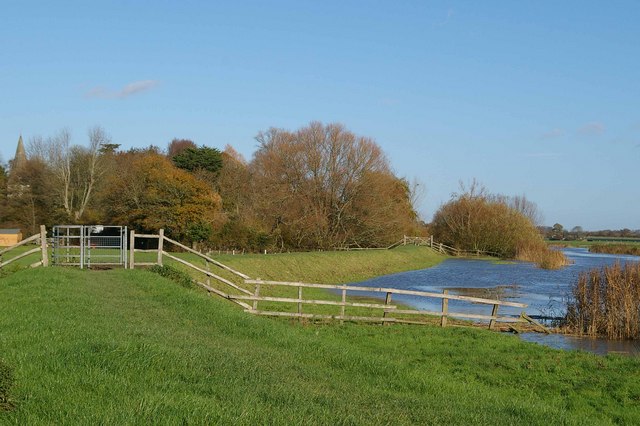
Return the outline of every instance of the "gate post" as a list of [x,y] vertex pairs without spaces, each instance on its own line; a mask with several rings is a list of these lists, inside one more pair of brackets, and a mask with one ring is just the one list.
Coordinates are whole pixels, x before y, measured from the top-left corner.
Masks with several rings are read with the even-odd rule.
[[159,231],[158,240],[158,246],[157,263],[160,267],[163,265],[163,261],[162,257],[163,249],[164,233],[164,229],[160,229]]
[[41,248],[42,266],[47,268],[49,263],[47,247],[46,234],[46,229],[45,225],[40,225],[40,236]]
[[130,262],[129,263],[130,269],[134,269],[134,264],[135,244],[135,230],[131,230],[130,233],[129,257]]

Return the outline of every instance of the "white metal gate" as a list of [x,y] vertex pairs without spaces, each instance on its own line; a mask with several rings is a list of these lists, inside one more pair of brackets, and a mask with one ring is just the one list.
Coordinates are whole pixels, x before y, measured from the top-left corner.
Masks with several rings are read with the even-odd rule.
[[54,265],[87,267],[87,268],[103,266],[120,266],[127,267],[127,227],[103,225],[59,225],[53,227],[52,256],[52,261]]

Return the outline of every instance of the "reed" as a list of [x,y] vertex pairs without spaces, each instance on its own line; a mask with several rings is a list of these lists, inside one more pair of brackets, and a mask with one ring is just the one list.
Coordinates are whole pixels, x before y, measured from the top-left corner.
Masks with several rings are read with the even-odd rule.
[[589,336],[602,336],[612,339],[640,339],[640,263],[627,263],[623,265],[617,263],[612,266],[595,269],[581,274],[572,288],[565,319],[565,326],[568,331]]
[[640,256],[640,245],[632,244],[626,244],[622,243],[618,244],[605,244],[601,243],[599,244],[594,244],[590,246],[589,251],[595,253],[617,254],[626,255],[631,255]]
[[569,259],[561,251],[550,248],[544,244],[526,244],[519,247],[516,256],[517,260],[532,262],[536,263],[541,269],[559,269],[570,264]]

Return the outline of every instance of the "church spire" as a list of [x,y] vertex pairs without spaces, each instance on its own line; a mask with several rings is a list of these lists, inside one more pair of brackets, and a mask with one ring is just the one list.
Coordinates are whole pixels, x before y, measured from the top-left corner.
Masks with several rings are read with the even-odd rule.
[[27,161],[26,153],[23,142],[22,135],[20,135],[17,146],[16,153],[11,166],[11,172],[19,170],[25,166]]

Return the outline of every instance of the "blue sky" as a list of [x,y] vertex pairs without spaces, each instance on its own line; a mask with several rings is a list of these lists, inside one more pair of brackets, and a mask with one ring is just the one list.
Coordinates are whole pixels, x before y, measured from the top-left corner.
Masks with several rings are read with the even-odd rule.
[[311,121],[340,122],[358,134],[373,137],[387,153],[398,176],[419,179],[426,190],[420,208],[425,220],[458,189],[458,182],[476,178],[494,193],[523,194],[537,203],[548,225],[558,222],[569,228],[579,225],[587,229],[640,228],[640,194],[638,189],[640,149],[640,2],[470,1],[298,1],[256,2],[140,1],[122,2],[52,2],[4,1],[0,31],[0,155],[5,162],[12,158],[18,137],[51,136],[65,126],[71,130],[74,143],[85,144],[88,127],[101,124],[123,148],[157,145],[164,148],[173,137],[193,139],[196,143],[222,148],[229,143],[249,159],[256,148],[255,134],[270,127],[294,129]]

